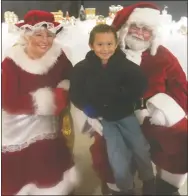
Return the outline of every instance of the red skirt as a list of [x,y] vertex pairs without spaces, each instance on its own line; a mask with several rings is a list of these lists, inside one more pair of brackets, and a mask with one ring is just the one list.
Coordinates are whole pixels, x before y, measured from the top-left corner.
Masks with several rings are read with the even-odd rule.
[[30,146],[19,151],[2,153],[2,195],[14,195],[18,193],[20,189],[26,185],[31,183],[35,184],[38,188],[48,188],[53,186],[62,180],[63,173],[74,165],[71,154],[68,148],[65,144],[65,139],[61,136],[57,137],[59,138],[53,139],[49,139],[38,141],[30,145]]

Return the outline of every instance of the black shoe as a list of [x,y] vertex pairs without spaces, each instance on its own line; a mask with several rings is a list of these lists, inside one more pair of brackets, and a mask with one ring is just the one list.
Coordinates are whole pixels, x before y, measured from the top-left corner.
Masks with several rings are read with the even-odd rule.
[[155,182],[155,178],[152,179],[147,181],[144,181],[143,184],[142,195],[147,195],[154,196],[156,192]]
[[178,189],[179,188],[175,187],[167,182],[159,178],[156,178],[156,195],[167,195],[171,196],[180,195],[179,191],[178,193]]

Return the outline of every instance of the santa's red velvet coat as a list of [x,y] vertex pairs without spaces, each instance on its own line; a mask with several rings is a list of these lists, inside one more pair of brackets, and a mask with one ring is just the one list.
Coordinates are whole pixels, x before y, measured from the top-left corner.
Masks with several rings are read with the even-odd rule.
[[65,140],[60,132],[56,119],[58,114],[67,106],[68,102],[67,92],[62,87],[62,81],[69,78],[70,73],[72,69],[72,65],[58,44],[54,42],[52,46],[42,58],[35,60],[29,58],[24,51],[24,47],[20,45],[13,46],[7,54],[2,64],[2,107],[3,111],[2,116],[2,195],[25,194],[40,194],[46,195],[59,194],[67,194],[76,184],[76,170],[69,150],[65,144]]
[[[182,69],[177,59],[167,49],[162,46],[160,46],[157,51],[157,54],[154,56],[151,55],[149,50],[142,53],[142,58],[141,67],[144,72],[148,78],[149,86],[147,91],[144,96],[146,99],[155,95],[158,93],[166,93],[172,97],[184,110],[187,114],[187,83],[185,74]],[[180,174],[187,173],[188,169],[187,164],[187,120],[188,119],[184,118],[182,120],[171,127],[165,127],[161,126],[151,125],[147,118],[146,118],[142,126],[143,133],[151,144],[152,155],[152,159],[157,166],[171,173]],[[94,144],[90,148],[92,155],[94,169],[96,170],[101,179],[105,182],[114,183],[113,175],[109,165],[104,138],[96,133],[95,136],[95,140]],[[176,111],[171,111],[171,115],[175,115]],[[152,143],[158,143],[158,145],[153,146]]]

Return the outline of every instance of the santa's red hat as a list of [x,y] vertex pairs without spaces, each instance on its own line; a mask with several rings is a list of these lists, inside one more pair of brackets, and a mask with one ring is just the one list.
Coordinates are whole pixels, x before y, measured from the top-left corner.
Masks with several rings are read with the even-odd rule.
[[20,30],[24,30],[28,29],[30,30],[34,30],[41,27],[45,27],[46,28],[50,31],[57,34],[58,33],[61,31],[63,27],[61,23],[55,22],[54,15],[52,13],[40,10],[32,10],[28,12],[27,12],[25,16],[24,17],[24,22],[19,23],[15,24]]
[[152,3],[146,2],[141,2],[136,4],[125,7],[116,14],[116,16],[113,21],[112,24],[119,33],[120,39],[120,41],[122,37],[125,37],[128,31],[129,26],[133,23],[140,24],[144,24],[150,27],[152,30],[154,38],[151,47],[151,54],[154,55],[155,55],[158,47],[160,45],[159,40],[158,29],[160,22],[160,17],[161,17],[159,8],[158,7],[158,6]]

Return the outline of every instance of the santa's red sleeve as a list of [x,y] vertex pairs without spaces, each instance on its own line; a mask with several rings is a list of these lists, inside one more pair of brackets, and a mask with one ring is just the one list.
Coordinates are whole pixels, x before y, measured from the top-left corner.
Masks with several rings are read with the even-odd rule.
[[188,109],[187,104],[188,93],[187,86],[188,88],[188,83],[186,79],[186,76],[180,64],[177,59],[173,54],[168,51],[166,52],[167,56],[168,64],[166,70],[166,82],[167,94],[171,96],[172,98],[176,100],[176,101],[184,110],[187,114]]
[[[188,131],[187,124],[188,120],[182,116],[178,122],[172,126],[168,127],[163,126],[151,125],[148,119],[145,120],[142,126],[143,131],[147,139],[151,141],[155,140],[159,143],[163,150],[165,152],[169,154],[175,154],[184,151],[184,147],[187,143],[187,137]],[[165,48],[163,48],[163,52],[166,64],[165,63],[166,68],[165,72],[166,86],[166,94],[173,98],[182,109],[187,113],[188,108],[187,107],[187,83],[186,76],[181,66],[175,56]],[[162,99],[160,107],[164,114],[168,113],[169,117],[174,120],[178,119],[180,112],[177,106],[175,110],[175,107],[166,99]]]
[[40,88],[33,92],[32,92],[21,93],[20,88],[19,79],[19,75],[17,67],[11,59],[6,58],[2,63],[2,108],[9,113],[14,114],[26,114],[47,115],[51,115],[56,114],[67,106],[67,92],[60,88],[58,88],[52,89],[47,87],[43,88]]

